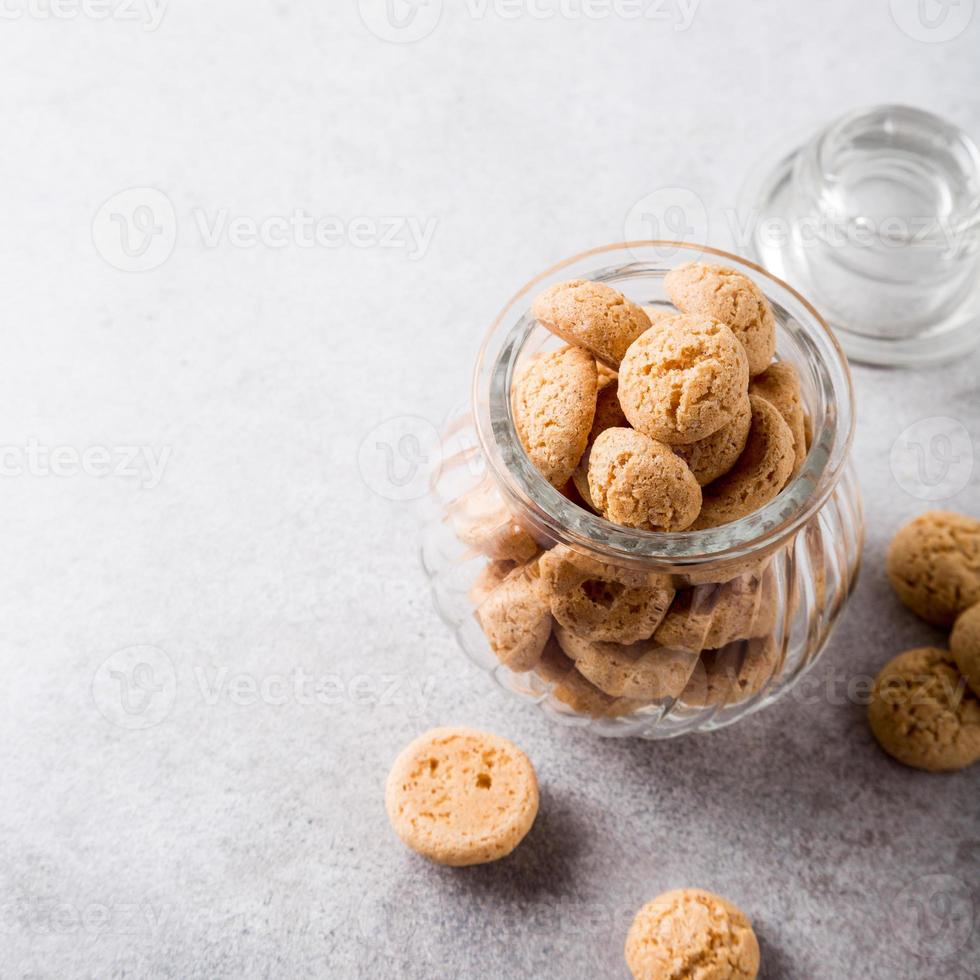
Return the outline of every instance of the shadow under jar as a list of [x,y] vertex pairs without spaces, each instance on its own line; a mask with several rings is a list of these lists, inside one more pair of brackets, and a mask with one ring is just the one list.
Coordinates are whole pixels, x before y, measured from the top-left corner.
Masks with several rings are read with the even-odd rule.
[[[668,737],[725,726],[778,698],[816,661],[846,603],[858,571],[863,535],[861,501],[849,458],[854,422],[853,394],[845,357],[834,337],[814,309],[794,290],[749,262],[711,248],[666,242],[644,242],[601,247],[562,262],[526,285],[497,317],[485,340],[476,365],[470,412],[450,422],[444,433],[442,466],[431,487],[436,510],[425,531],[422,554],[438,612],[454,631],[462,649],[505,688],[534,703],[554,719],[607,736]],[[808,420],[808,453],[800,470],[778,496],[750,516],[710,530],[658,534],[617,526],[579,505],[548,484],[529,461],[515,430],[510,394],[514,377],[534,354],[565,345],[530,316],[533,297],[551,284],[576,277],[607,282],[636,303],[669,308],[663,278],[675,266],[693,259],[730,266],[754,280],[771,302],[777,322],[777,359],[795,367]],[[495,653],[486,633],[505,638],[506,657]]]

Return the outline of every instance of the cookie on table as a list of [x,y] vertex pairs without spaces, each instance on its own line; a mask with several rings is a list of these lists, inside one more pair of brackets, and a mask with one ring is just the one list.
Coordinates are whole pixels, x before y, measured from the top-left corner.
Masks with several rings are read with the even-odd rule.
[[512,670],[522,672],[532,669],[539,660],[551,633],[552,623],[550,599],[540,580],[540,573],[537,560],[512,570],[486,597],[477,610],[476,615],[493,652],[503,664]]
[[934,647],[923,647],[904,652],[886,664],[875,680],[868,709],[870,727],[880,746],[897,761],[914,768],[935,772],[960,769],[980,760],[980,702],[961,675],[950,652]]
[[498,860],[510,854],[530,830],[539,809],[539,791],[535,771],[528,757],[510,741],[496,735],[467,728],[436,728],[415,739],[398,755],[387,779],[385,797],[387,816],[400,839],[411,849],[436,863],[452,866],[466,866]]
[[515,519],[491,483],[483,482],[459,498],[450,509],[449,519],[458,538],[462,543],[494,560],[525,562],[534,557],[540,550],[536,540]]
[[779,412],[767,401],[755,395],[750,395],[752,418],[750,431],[743,453],[730,471],[704,489],[702,508],[691,529],[698,530],[716,527],[739,519],[758,510],[778,495],[790,478],[795,461],[792,433]]
[[538,676],[553,686],[551,693],[557,700],[576,713],[594,718],[621,717],[629,715],[649,705],[649,701],[613,697],[602,691],[589,681],[577,670],[573,661],[564,654],[556,639],[551,638],[536,670]]
[[532,303],[532,315],[546,328],[561,337],[570,344],[588,351],[598,360],[616,369],[630,344],[650,326],[650,321],[643,309],[605,283],[576,279],[553,285],[540,294]]
[[591,447],[598,436],[607,429],[615,427],[627,427],[629,423],[623,412],[618,399],[618,379],[614,376],[606,379],[598,390],[594,420],[588,438],[587,447],[572,477],[573,484],[584,502],[595,510],[588,484],[588,470]]
[[688,465],[699,485],[703,487],[727,473],[735,464],[745,448],[751,425],[751,404],[747,393],[740,403],[733,418],[718,430],[707,437],[687,445],[674,445],[673,449]]
[[612,642],[590,641],[557,624],[554,635],[562,650],[574,663],[580,673],[602,691],[610,696],[651,702],[669,698],[677,698],[686,687],[698,661],[698,654],[694,651],[665,648],[653,641],[647,640],[624,645]]
[[684,313],[708,316],[729,326],[742,344],[747,355],[750,374],[757,375],[766,370],[775,355],[776,339],[775,319],[771,306],[759,287],[749,278],[730,267],[693,262],[676,267],[667,274],[664,281],[665,290],[672,303]]
[[980,602],[961,614],[956,621],[950,639],[950,650],[960,672],[974,693],[980,698]]
[[651,327],[632,344],[624,357],[619,369],[619,397],[624,412],[634,429],[671,446],[694,443],[712,434],[732,420],[741,406],[747,390],[749,375],[745,351],[730,329],[724,324],[705,316],[676,315]]
[[512,401],[516,431],[530,460],[552,486],[559,488],[569,481],[585,450],[596,407],[597,383],[596,363],[593,357],[580,348],[569,347],[558,351],[549,352],[534,360],[513,386]]
[[760,575],[743,575],[723,585],[696,588],[679,594],[657,629],[654,638],[659,644],[697,650],[722,647],[737,640],[767,636],[774,631],[779,609],[776,579],[770,568]]
[[701,510],[701,489],[686,463],[666,445],[632,429],[611,427],[599,435],[591,449],[588,476],[590,495],[597,510],[608,520],[624,526],[653,531],[680,531],[690,526]]
[[928,511],[903,526],[891,541],[886,563],[888,577],[900,600],[915,613],[932,625],[950,628],[959,614],[980,600],[980,521],[965,515],[948,511]]
[[749,392],[764,398],[772,404],[780,413],[792,432],[794,441],[795,464],[791,476],[796,474],[802,466],[808,451],[804,410],[798,373],[792,365],[786,362],[779,362],[769,366],[766,370],[752,379],[749,386]]
[[643,906],[636,915],[626,939],[625,956],[627,964],[635,980],[755,980],[760,964],[759,945],[750,921],[740,909],[720,896],[701,889],[683,889],[665,893]]
[[626,586],[616,581],[588,579],[573,588],[551,595],[551,611],[555,621],[584,639],[617,643],[631,643],[651,638],[672,602],[675,594],[672,587]]
[[719,649],[703,650],[680,699],[685,704],[699,707],[739,703],[760,691],[779,667],[779,649],[773,637],[767,636],[732,642]]

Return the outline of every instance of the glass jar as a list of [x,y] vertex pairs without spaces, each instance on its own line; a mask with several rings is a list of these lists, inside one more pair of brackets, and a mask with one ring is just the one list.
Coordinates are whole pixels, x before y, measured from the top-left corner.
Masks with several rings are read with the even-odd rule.
[[[849,459],[854,422],[853,394],[846,360],[835,338],[812,306],[791,288],[752,263],[710,248],[666,242],[643,242],[596,248],[559,264],[524,286],[494,320],[477,359],[470,410],[451,421],[444,432],[442,465],[432,484],[433,515],[426,525],[422,553],[437,609],[468,656],[503,685],[556,719],[603,735],[659,738],[724,726],[777,699],[816,661],[844,607],[857,575],[863,536],[861,501]],[[777,322],[777,357],[796,368],[808,417],[808,454],[798,473],[776,498],[754,513],[730,524],[697,532],[659,533],[640,531],[609,523],[549,485],[527,458],[515,431],[510,395],[514,376],[534,354],[564,345],[534,320],[529,309],[535,295],[553,283],[577,277],[607,282],[638,304],[668,307],[662,280],[673,265],[699,259],[731,266],[753,278],[771,302]]]

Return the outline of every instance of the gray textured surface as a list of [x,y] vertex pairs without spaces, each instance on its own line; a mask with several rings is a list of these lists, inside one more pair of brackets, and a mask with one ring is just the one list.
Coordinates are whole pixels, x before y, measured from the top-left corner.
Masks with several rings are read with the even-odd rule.
[[[903,648],[937,638],[895,603],[882,577],[882,552],[895,526],[927,505],[895,482],[888,456],[899,433],[918,420],[950,415],[980,440],[979,359],[919,374],[856,370],[861,420],[854,451],[870,511],[865,567],[860,586],[806,697],[790,698],[731,730],[668,744],[603,742],[552,727],[464,662],[432,610],[418,565],[415,505],[385,499],[361,480],[357,451],[372,428],[395,415],[439,421],[464,394],[477,341],[495,310],[533,272],[588,245],[619,239],[633,202],[663,187],[685,187],[710,205],[710,241],[729,245],[726,214],[745,175],[770,146],[855,104],[901,100],[934,109],[980,133],[980,18],[951,43],[923,44],[898,30],[886,4],[704,1],[687,32],[657,21],[475,17],[451,2],[434,34],[414,45],[384,44],[363,27],[356,3],[171,3],[157,31],[117,20],[5,19],[0,30],[4,304],[0,439],[24,472],[0,478],[5,513],[0,720],[0,890],[3,976],[623,977],[622,938],[634,908],[663,889],[697,883],[733,898],[757,923],[766,978],[976,978],[980,935],[962,916],[980,910],[979,770],[937,778],[902,769],[878,752],[845,685]],[[393,840],[382,809],[382,779],[397,748],[426,726],[457,722],[489,727],[520,742],[539,766],[544,802],[528,841],[500,866],[456,872],[425,866]],[[410,216],[439,222],[423,259],[385,248],[206,247],[194,209],[213,219],[224,207],[233,215]],[[91,221],[104,200],[132,185],[159,188],[173,203],[179,228],[173,256],[152,272],[123,273],[93,249]],[[44,473],[25,456],[30,439],[44,446],[171,449],[162,480]],[[146,644],[161,689],[144,714],[120,715],[113,653]],[[980,510],[980,464],[949,506]],[[126,730],[104,716],[158,720],[148,729]],[[297,670],[316,678],[322,698],[295,680]]]

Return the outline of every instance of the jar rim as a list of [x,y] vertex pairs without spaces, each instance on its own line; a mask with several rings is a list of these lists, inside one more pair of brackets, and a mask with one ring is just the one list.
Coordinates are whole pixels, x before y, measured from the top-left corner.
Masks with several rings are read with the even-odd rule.
[[[836,487],[848,458],[855,427],[854,393],[847,360],[835,335],[811,303],[787,284],[750,260],[710,246],[664,240],[613,243],[586,250],[551,266],[522,286],[495,318],[482,343],[473,377],[473,414],[482,451],[502,493],[542,532],[552,539],[621,562],[659,563],[676,569],[698,563],[743,558],[774,547],[794,533],[818,511]],[[659,278],[680,262],[696,260],[705,254],[751,275],[768,298],[776,314],[778,335],[792,338],[807,363],[819,400],[820,418],[813,417],[813,441],[801,470],[774,499],[750,515],[718,527],[700,531],[656,532],[623,527],[585,510],[552,487],[532,464],[518,438],[512,412],[510,390],[517,361],[537,322],[530,316],[530,295],[551,282],[567,278],[587,278],[616,283],[638,277]],[[585,263],[618,255],[624,261],[589,271]],[[681,259],[664,265],[664,253],[680,253]]]

